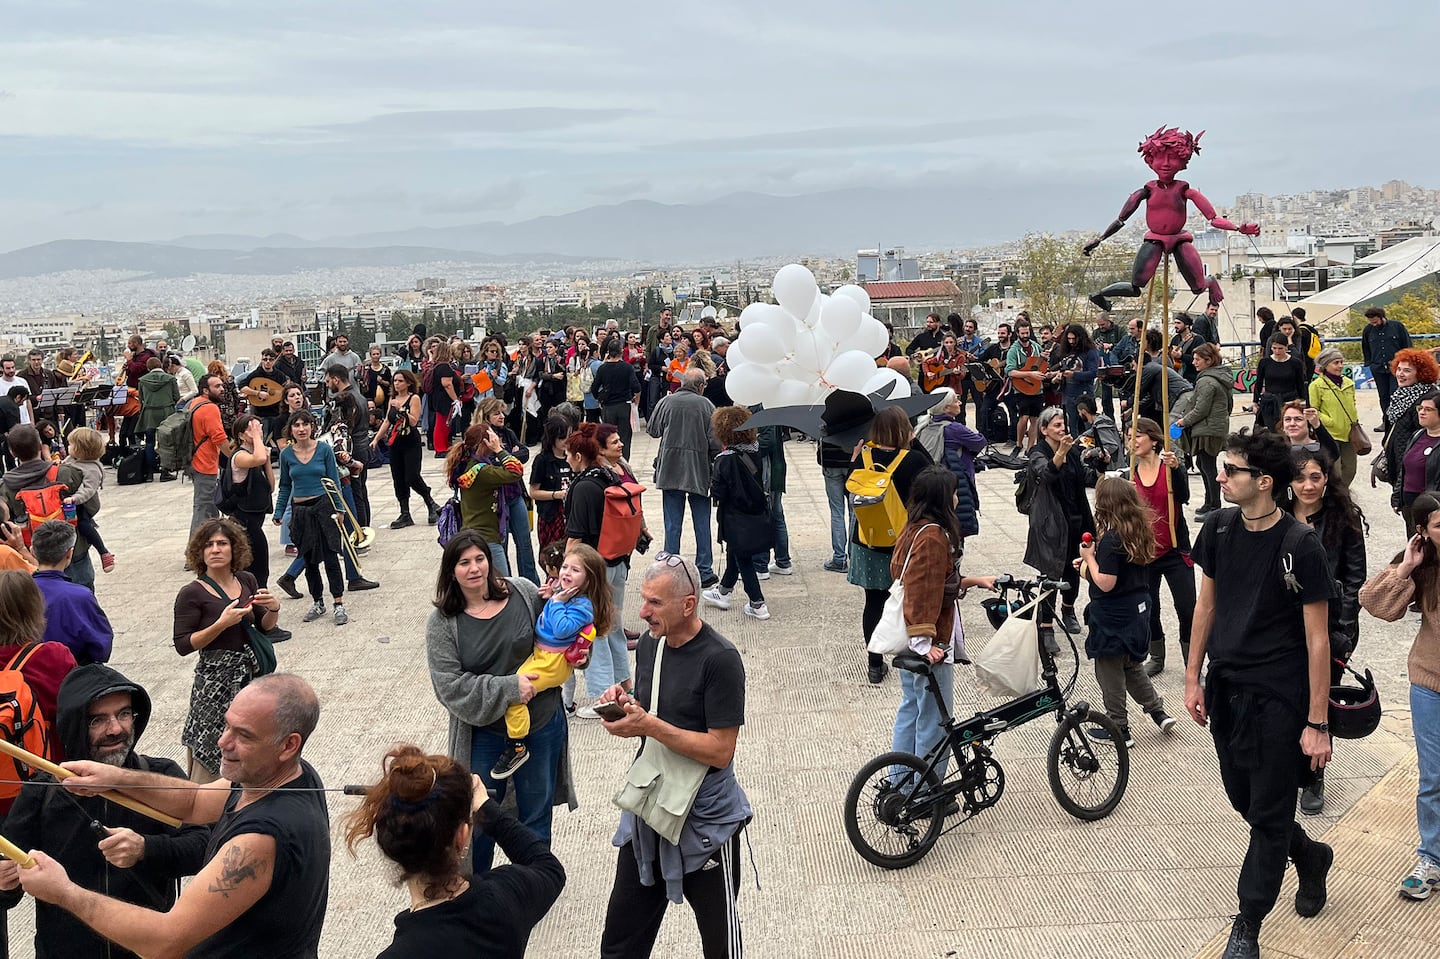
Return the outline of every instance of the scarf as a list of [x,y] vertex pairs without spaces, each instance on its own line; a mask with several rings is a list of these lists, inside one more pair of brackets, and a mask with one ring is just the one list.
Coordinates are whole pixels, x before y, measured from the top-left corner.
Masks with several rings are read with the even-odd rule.
[[1434,384],[1416,383],[1409,386],[1399,387],[1392,395],[1386,411],[1386,419],[1393,424],[1411,408],[1421,396],[1436,388]]
[[1321,370],[1323,376],[1324,376],[1337,388],[1343,384],[1344,375],[1333,375]]

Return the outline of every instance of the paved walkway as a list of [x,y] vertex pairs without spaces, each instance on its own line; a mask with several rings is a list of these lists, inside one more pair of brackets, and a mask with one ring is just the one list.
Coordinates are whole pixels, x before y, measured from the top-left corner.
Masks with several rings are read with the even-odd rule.
[[[894,873],[863,863],[845,840],[839,806],[852,775],[868,758],[887,749],[899,690],[894,676],[876,688],[865,683],[859,624],[861,592],[820,567],[828,555],[828,512],[812,444],[790,443],[786,506],[797,575],[764,583],[774,619],[760,624],[733,610],[708,617],[743,653],[748,675],[746,722],[735,766],[756,810],[740,905],[746,943],[752,957],[1067,957],[1190,957],[1228,926],[1246,835],[1223,799],[1208,734],[1184,720],[1168,739],[1139,721],[1129,790],[1112,817],[1087,825],[1064,814],[1048,791],[1042,760],[1051,728],[1038,721],[998,741],[1008,787],[999,804],[942,837],[925,861]],[[325,712],[307,755],[331,786],[375,779],[383,751],[400,739],[443,751],[446,720],[429,687],[422,636],[438,553],[432,531],[423,527],[381,533],[363,565],[383,589],[350,596],[351,625],[299,624],[303,603],[286,601],[282,621],[296,636],[279,650],[282,667],[306,675],[319,689]],[[99,596],[118,629],[114,665],[150,689],[156,709],[142,746],[150,753],[183,758],[179,740],[194,664],[175,655],[170,639],[171,604],[188,577],[180,567],[190,508],[188,483],[105,489],[102,524],[120,565],[99,581]],[[1337,831],[1337,869],[1369,884],[1338,883],[1323,918],[1296,927],[1298,934],[1352,937],[1383,921],[1341,906],[1348,897],[1383,898],[1411,864],[1402,835],[1385,856],[1356,834],[1382,826],[1368,805],[1338,823],[1411,749],[1403,667],[1415,623],[1383,624],[1366,617],[1358,657],[1376,671],[1388,707],[1383,729],[1363,742],[1343,745],[1329,775],[1327,814],[1307,824]],[[554,847],[568,870],[568,889],[532,938],[532,953],[564,959],[596,954],[616,855],[609,843],[618,816],[610,801],[633,751],[592,723],[575,721],[570,737],[582,808],[555,814]],[[390,940],[392,916],[405,900],[372,844],[353,860],[343,848],[339,823],[351,800],[331,796],[335,851],[324,957],[372,956]],[[1024,521],[1012,510],[1009,473],[982,473],[982,535],[966,549],[970,571],[1023,573]],[[1371,565],[1393,556],[1402,532],[1380,494],[1357,481],[1357,493],[1372,519]],[[666,918],[656,956],[699,955],[690,911],[678,907]],[[1413,788],[1400,784],[1383,829],[1413,829]],[[15,956],[28,955],[33,911],[27,901],[10,917]],[[1413,938],[1440,940],[1440,922],[1421,921],[1438,907],[1421,905],[1400,929]],[[394,516],[386,475],[371,481],[377,527]],[[1160,677],[1159,690],[1181,714],[1181,672],[1174,666]],[[1281,936],[1295,956],[1336,955],[1290,940],[1279,921],[1264,937]],[[957,676],[957,710],[978,707],[967,672]],[[973,644],[989,634],[984,619],[973,606],[965,613]],[[1079,695],[1097,699],[1092,673],[1082,664]],[[631,577],[626,621],[636,622],[638,577]],[[641,439],[633,461],[648,465],[654,447]],[[1373,394],[1362,397],[1362,416],[1374,422]],[[1362,955],[1401,955],[1381,945]],[[647,502],[658,520],[658,495]]]

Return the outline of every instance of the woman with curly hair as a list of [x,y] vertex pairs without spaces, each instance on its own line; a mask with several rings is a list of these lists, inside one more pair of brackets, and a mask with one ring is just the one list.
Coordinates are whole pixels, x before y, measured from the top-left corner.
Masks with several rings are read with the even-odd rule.
[[[1421,430],[1418,411],[1419,400],[1434,389],[1440,378],[1440,365],[1429,351],[1411,348],[1399,351],[1392,360],[1391,370],[1398,384],[1385,411],[1385,421],[1389,428],[1382,441],[1382,450],[1386,473],[1386,480],[1392,486],[1392,506],[1398,505],[1403,494],[1404,476],[1404,456],[1416,434]],[[1407,535],[1413,533],[1407,521]]]
[[204,521],[190,538],[186,551],[187,567],[197,571],[196,579],[180,589],[174,602],[173,641],[179,655],[199,654],[182,740],[189,752],[189,775],[192,781],[204,783],[217,780],[220,763],[219,739],[225,728],[225,714],[238,691],[259,674],[259,663],[249,644],[246,623],[252,623],[268,633],[278,624],[279,599],[260,585],[247,569],[251,564],[251,548],[243,529],[231,519],[219,518]]
[[[381,780],[367,789],[360,806],[346,816],[346,841],[352,855],[359,841],[373,837],[383,854],[395,864],[411,899],[409,907],[396,916],[393,943],[379,955],[384,959],[404,956],[460,954],[523,957],[530,932],[554,904],[565,885],[565,871],[544,840],[489,797],[483,781],[446,755],[426,755],[418,746],[403,743],[391,749],[383,759]],[[462,868],[472,835],[483,835],[500,846],[510,864],[472,876]]]

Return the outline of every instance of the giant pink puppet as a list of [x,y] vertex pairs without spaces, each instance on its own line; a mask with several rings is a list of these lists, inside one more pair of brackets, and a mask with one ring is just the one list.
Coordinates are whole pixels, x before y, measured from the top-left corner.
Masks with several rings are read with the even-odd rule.
[[1113,283],[1088,298],[1102,310],[1108,312],[1113,308],[1109,297],[1138,297],[1154,275],[1164,256],[1173,253],[1179,270],[1194,295],[1208,290],[1210,304],[1219,304],[1223,298],[1217,279],[1205,276],[1204,267],[1193,245],[1193,236],[1185,230],[1189,202],[1193,202],[1212,227],[1223,230],[1235,230],[1247,236],[1259,235],[1259,226],[1253,223],[1237,225],[1218,215],[1209,200],[1186,182],[1175,179],[1176,174],[1185,169],[1192,156],[1200,151],[1199,142],[1204,132],[1198,135],[1162,127],[1140,143],[1138,151],[1157,176],[1130,196],[1115,219],[1101,235],[1085,245],[1083,252],[1087,257],[1106,239],[1120,230],[1142,202],[1146,205],[1147,232],[1136,256],[1130,281]]

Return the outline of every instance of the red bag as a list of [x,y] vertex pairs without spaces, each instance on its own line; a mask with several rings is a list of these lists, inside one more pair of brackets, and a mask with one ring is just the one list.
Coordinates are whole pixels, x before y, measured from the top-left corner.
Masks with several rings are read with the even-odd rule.
[[644,520],[641,497],[646,488],[637,482],[620,481],[607,485],[604,490],[605,500],[597,552],[607,561],[620,559],[629,555],[634,551],[644,526]]
[[[0,671],[0,735],[14,745],[46,759],[50,759],[50,728],[22,671],[23,667],[39,648],[40,643],[32,643],[20,649]],[[4,755],[0,755],[0,784],[0,805],[7,807],[18,795],[23,782],[33,778],[37,770]]]

